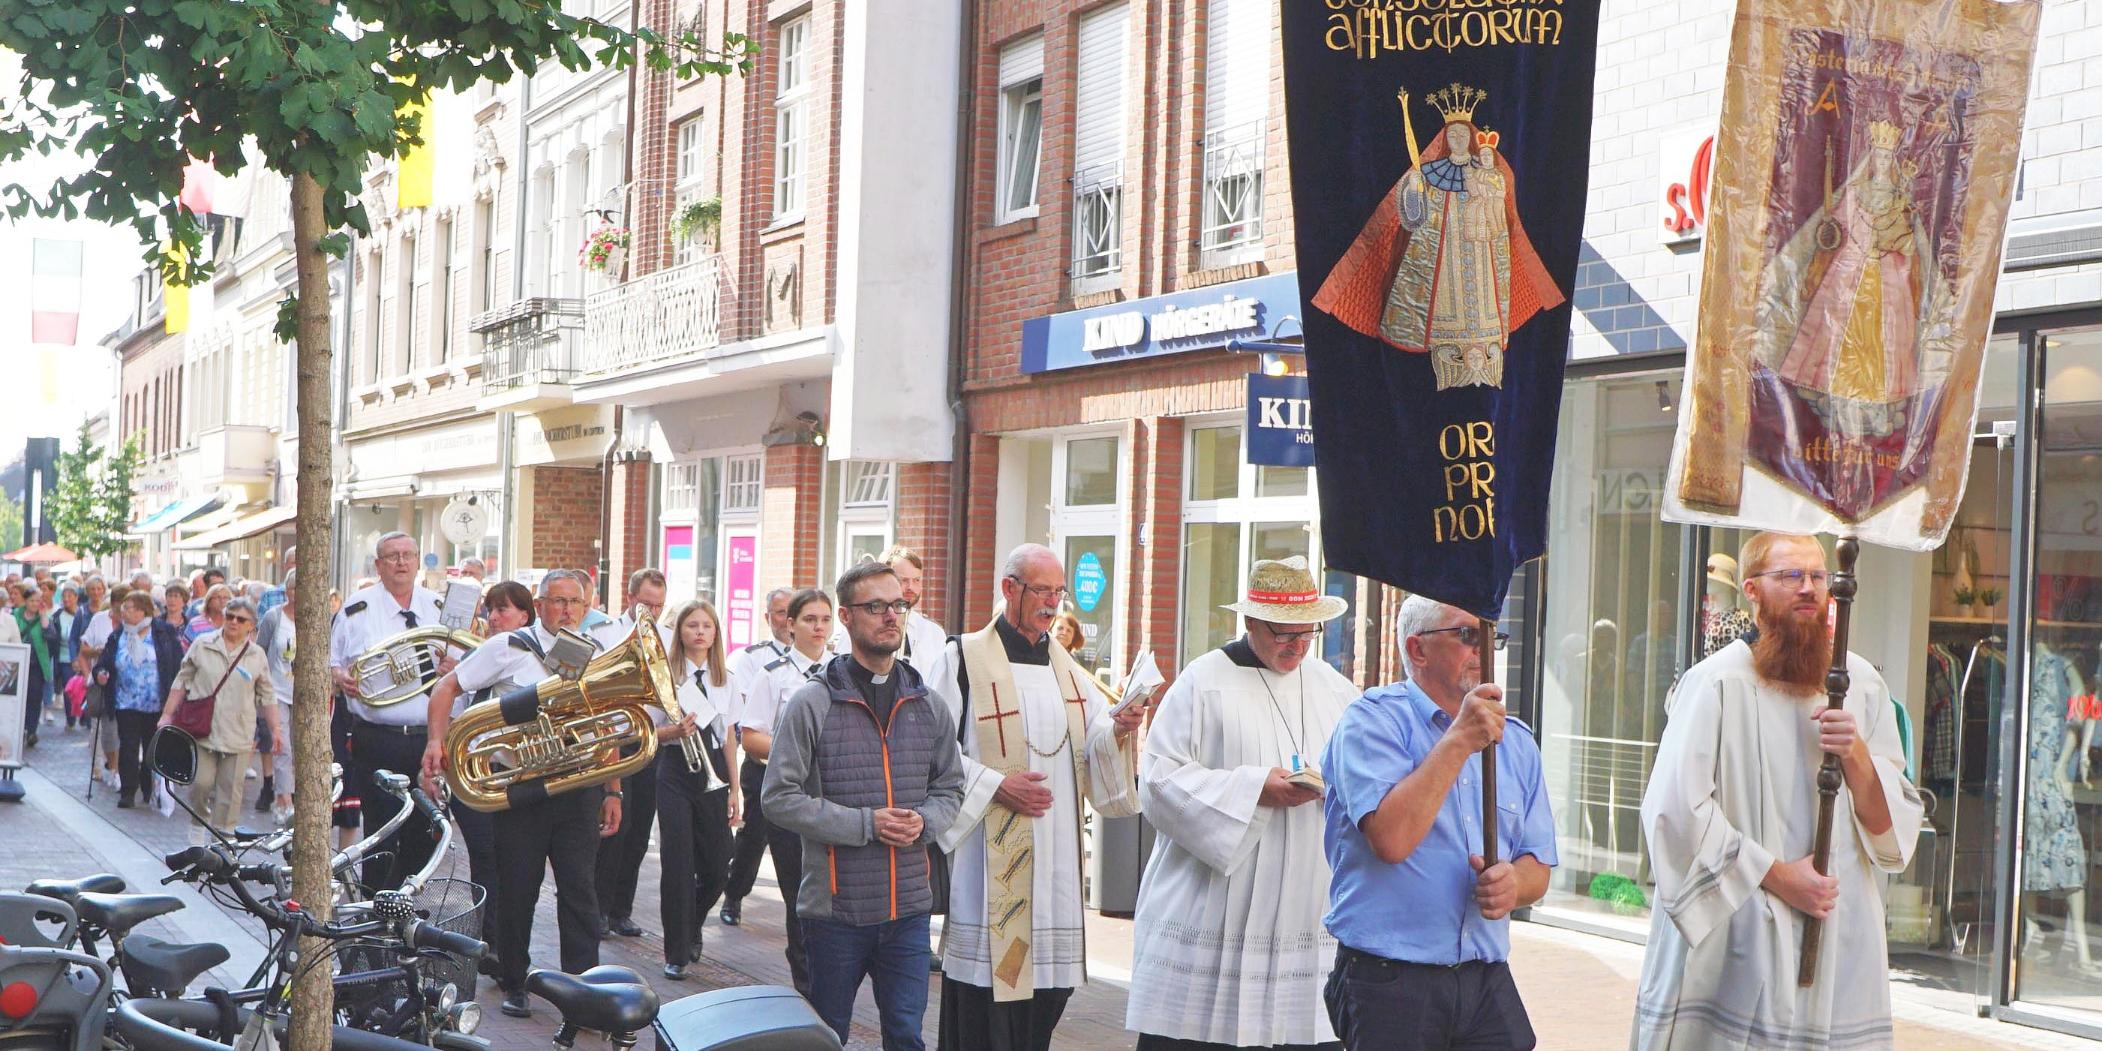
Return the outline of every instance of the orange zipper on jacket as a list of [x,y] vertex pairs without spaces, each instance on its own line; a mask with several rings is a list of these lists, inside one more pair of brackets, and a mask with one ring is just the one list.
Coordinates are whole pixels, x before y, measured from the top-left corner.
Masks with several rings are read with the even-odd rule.
[[[874,715],[873,708],[860,698],[850,698],[851,703],[863,708],[877,729],[882,753],[882,763],[886,794],[885,807],[895,808],[895,799],[888,742],[888,726]],[[897,848],[885,844],[889,864],[890,900],[890,920],[898,919]],[[836,857],[828,846],[828,862],[832,869],[832,890],[835,900],[838,892],[837,883]],[[892,721],[896,717],[898,706],[909,700],[922,699],[924,695],[917,697],[901,697],[892,707]]]

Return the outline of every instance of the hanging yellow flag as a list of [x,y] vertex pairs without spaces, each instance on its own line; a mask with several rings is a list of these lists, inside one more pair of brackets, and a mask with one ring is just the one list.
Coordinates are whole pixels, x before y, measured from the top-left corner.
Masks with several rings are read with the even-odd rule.
[[433,201],[435,162],[435,125],[431,115],[427,93],[400,107],[397,115],[404,119],[412,115],[419,117],[419,136],[422,141],[399,160],[397,179],[397,208],[429,207]]
[[[189,326],[189,288],[175,280],[168,280],[164,288],[164,329],[167,334],[183,333]],[[170,251],[179,268],[186,260],[184,249],[180,244],[171,246]]]

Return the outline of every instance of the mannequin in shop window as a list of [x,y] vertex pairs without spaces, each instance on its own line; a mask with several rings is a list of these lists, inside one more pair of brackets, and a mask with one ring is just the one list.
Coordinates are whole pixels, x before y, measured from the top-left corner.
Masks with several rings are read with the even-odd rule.
[[1752,617],[1743,607],[1738,582],[1738,565],[1736,559],[1727,554],[1715,553],[1707,557],[1705,587],[1702,611],[1702,641],[1701,656],[1705,658],[1747,634],[1755,627]]
[[2088,692],[2082,675],[2072,660],[2041,641],[2036,647],[2030,710],[2029,773],[2024,811],[2027,848],[2024,855],[2024,942],[2031,945],[2041,930],[2036,918],[2045,895],[2065,898],[2065,938],[2074,948],[2077,967],[2083,972],[2102,974],[2091,954],[2085,911],[2086,852],[2071,794],[2075,775],[2085,782],[2088,775],[2087,748],[2093,737],[2096,721],[2071,712],[2068,705]]

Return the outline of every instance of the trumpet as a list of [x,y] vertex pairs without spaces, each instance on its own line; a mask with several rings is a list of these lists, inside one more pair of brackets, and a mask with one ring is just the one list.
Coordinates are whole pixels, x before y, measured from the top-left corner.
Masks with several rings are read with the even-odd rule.
[[[470,707],[451,723],[445,743],[452,792],[464,805],[481,812],[492,812],[595,785],[636,772],[652,762],[659,746],[649,710],[653,706],[681,719],[663,644],[652,621],[644,618],[622,643],[592,658],[575,680],[554,676]],[[634,745],[634,755],[621,755]]]
[[482,636],[437,625],[428,625],[409,629],[386,638],[359,655],[352,663],[351,672],[359,688],[359,700],[370,707],[386,707],[428,694],[441,677],[436,668],[451,647],[471,651],[484,641]]
[[[706,745],[697,731],[678,740],[686,764],[690,772],[704,775],[703,795],[728,786],[718,774],[706,754]],[[686,714],[677,699],[675,688],[666,698],[664,708],[670,724],[676,724],[684,719]],[[632,612],[638,626],[648,620],[648,612],[638,604]],[[665,646],[678,645],[677,640],[672,640]]]

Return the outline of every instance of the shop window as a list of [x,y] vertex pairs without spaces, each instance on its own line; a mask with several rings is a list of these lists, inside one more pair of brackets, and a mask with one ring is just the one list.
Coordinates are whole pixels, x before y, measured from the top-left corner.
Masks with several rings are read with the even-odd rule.
[[659,531],[656,538],[658,563],[667,577],[667,594],[674,601],[689,596],[716,598],[721,489],[721,459],[710,458],[698,461],[670,464],[660,470]]
[[1116,504],[1116,479],[1119,441],[1114,437],[1076,439],[1066,443],[1065,504],[1069,506],[1091,506]]
[[1189,462],[1187,470],[1188,484],[1187,498],[1192,501],[1228,499],[1238,497],[1241,468],[1241,428],[1237,426],[1196,428],[1191,431]]
[[1553,905],[1642,918],[1655,897],[1653,878],[1645,859],[1639,807],[1664,722],[1664,702],[1679,666],[1683,552],[1692,530],[1661,520],[1661,495],[1677,417],[1657,410],[1659,382],[1676,399],[1677,377],[1645,376],[1568,383],[1564,392],[1549,512],[1554,557],[1548,558],[1540,702],[1537,723],[1550,802],[1558,825],[1560,864],[1553,873]]
[[1280,467],[1267,465],[1257,467],[1255,489],[1257,497],[1289,497],[1306,496],[1309,492],[1310,469],[1303,467]]

